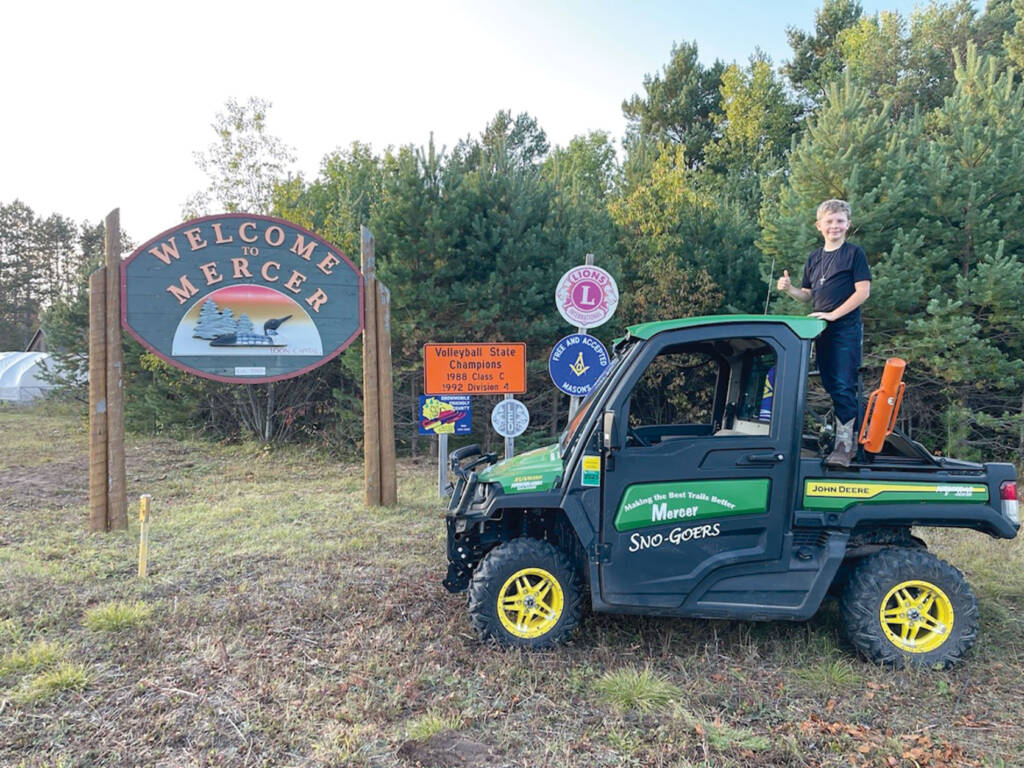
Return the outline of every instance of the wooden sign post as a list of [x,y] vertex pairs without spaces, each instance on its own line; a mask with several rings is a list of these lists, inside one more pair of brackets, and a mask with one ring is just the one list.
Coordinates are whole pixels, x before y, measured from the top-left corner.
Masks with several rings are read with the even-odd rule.
[[105,307],[106,285],[106,270],[102,267],[91,274],[89,280],[89,424],[90,437],[89,450],[89,481],[90,515],[89,531],[94,532],[107,531],[108,486],[107,458],[106,342],[106,318]]
[[107,517],[109,530],[127,530],[127,517],[126,476],[124,437],[124,401],[123,350],[121,327],[121,259],[119,209],[114,209],[106,218],[105,231],[106,289],[106,356],[107,437],[108,501]]
[[393,506],[397,504],[397,487],[393,408],[393,385],[391,355],[390,316],[390,291],[376,280],[375,242],[371,231],[363,225],[361,229],[361,267],[364,283],[365,309],[363,351],[364,498],[368,506]]
[[121,263],[119,209],[114,209],[105,219],[105,265],[90,276],[89,390],[90,398],[90,531],[96,532],[127,529],[126,475],[124,442],[123,353],[120,318]]

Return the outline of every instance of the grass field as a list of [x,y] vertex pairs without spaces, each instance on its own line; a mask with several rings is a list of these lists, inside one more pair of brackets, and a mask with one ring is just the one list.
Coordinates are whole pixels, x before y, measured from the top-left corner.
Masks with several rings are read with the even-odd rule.
[[1024,545],[971,533],[922,531],[933,550],[965,571],[980,600],[981,638],[965,664],[946,672],[884,670],[860,661],[840,642],[836,607],[828,603],[809,624],[718,622],[589,615],[570,646],[544,653],[507,652],[478,642],[469,630],[464,597],[449,595],[440,584],[445,572],[443,511],[436,497],[432,465],[401,463],[398,509],[367,509],[362,502],[362,468],[300,449],[278,450],[129,437],[129,498],[153,494],[150,578],[136,578],[137,524],[126,534],[87,535],[86,425],[67,412],[2,408],[0,415],[0,765],[5,766],[866,766],[1024,766]]

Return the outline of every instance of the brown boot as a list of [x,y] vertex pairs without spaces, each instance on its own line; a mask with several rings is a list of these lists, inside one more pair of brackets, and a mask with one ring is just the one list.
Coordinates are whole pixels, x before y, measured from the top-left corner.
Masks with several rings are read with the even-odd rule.
[[853,434],[855,419],[844,423],[837,423],[835,445],[833,452],[826,458],[826,465],[833,466],[848,467],[855,454],[854,436]]

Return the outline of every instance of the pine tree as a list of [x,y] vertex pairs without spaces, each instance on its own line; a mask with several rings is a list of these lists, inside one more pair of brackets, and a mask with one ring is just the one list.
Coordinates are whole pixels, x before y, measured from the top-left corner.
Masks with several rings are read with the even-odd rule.
[[[940,108],[925,115],[890,118],[887,107],[875,108],[867,94],[850,84],[833,92],[792,153],[789,178],[776,203],[762,209],[762,250],[797,277],[806,254],[820,242],[813,228],[815,206],[825,197],[849,199],[854,209],[850,240],[865,247],[873,272],[872,296],[864,309],[866,362],[879,366],[888,355],[906,358],[908,394],[903,411],[903,426],[930,447],[969,458],[1008,456],[1007,446],[1015,446],[1020,461],[1021,383],[1024,379],[1024,306],[1017,289],[1024,274],[1024,232],[1020,229],[1024,166],[1024,90],[995,58],[981,56],[971,44],[965,59],[957,65],[954,90]],[[789,311],[792,302],[782,298],[775,306]]]
[[252,322],[246,314],[242,314],[237,321],[236,332],[240,335],[251,335],[255,333],[255,330]]
[[705,147],[716,133],[716,114],[719,110],[721,98],[720,90],[725,64],[717,60],[709,67],[704,67],[699,61],[697,44],[685,42],[672,47],[670,59],[661,72],[643,77],[644,97],[637,94],[622,102],[622,111],[628,122],[625,144],[631,156],[638,148],[642,153],[649,142],[682,145],[685,149],[685,162],[693,169],[703,164]]
[[[88,282],[90,274],[104,262],[104,222],[94,225],[84,222],[78,227],[75,250],[71,256],[70,274],[63,292],[45,310],[41,319],[41,325],[46,335],[47,347],[56,365],[51,365],[45,378],[64,396],[87,402],[89,310]],[[121,247],[127,251],[130,247],[126,240]]]
[[585,136],[574,137],[566,148],[556,147],[546,159],[541,170],[544,180],[551,184],[554,194],[548,228],[554,240],[564,239],[568,264],[583,264],[588,253],[595,254],[599,266],[616,274],[620,273],[616,246],[616,229],[608,208],[608,202],[616,192],[619,171],[614,146],[609,136],[601,132],[593,132]]
[[1012,0],[1012,11],[1013,27],[1005,32],[1002,40],[1008,59],[1020,70],[1024,70],[1024,0]]
[[794,53],[793,58],[781,68],[797,92],[808,105],[821,103],[827,96],[829,86],[843,71],[842,53],[837,43],[840,34],[858,22],[863,12],[862,6],[855,0],[824,0],[822,6],[815,14],[815,28],[812,34],[794,27],[787,28],[788,42]]
[[919,288],[902,309],[906,327],[893,341],[915,358],[920,370],[922,399],[943,414],[944,449],[976,457],[992,455],[984,450],[1016,443],[1021,415],[1020,389],[1024,378],[1024,304],[1019,289],[1024,272],[1024,233],[1019,225],[1024,212],[1024,88],[993,58],[980,55],[972,43],[963,62],[958,62],[954,92],[930,118],[914,154],[919,182],[912,194],[918,214],[894,239],[893,268],[882,271],[892,285],[914,270]]
[[38,277],[33,268],[34,254],[33,244],[37,221],[34,212],[22,202],[16,200],[8,205],[0,204],[0,351],[23,350],[30,340],[36,326],[39,308],[38,295]]
[[212,329],[217,336],[233,334],[238,330],[236,324],[232,310],[228,307],[218,310],[217,315],[213,323]]
[[207,299],[200,308],[200,314],[196,325],[193,330],[193,338],[212,339],[219,335],[218,326],[220,318],[220,313],[212,299]]
[[[655,163],[650,178],[637,184],[611,204],[612,214],[622,234],[624,284],[621,288],[624,296],[640,289],[645,282],[657,278],[658,271],[651,272],[652,265],[662,265],[668,274],[676,274],[679,269],[691,270],[687,279],[694,280],[703,269],[718,289],[701,295],[721,297],[721,303],[696,302],[702,313],[725,310],[743,312],[756,311],[763,303],[764,285],[758,274],[759,255],[754,246],[757,234],[756,222],[749,206],[722,197],[716,177],[710,173],[686,168],[683,147],[666,147]],[[674,310],[667,306],[660,309],[658,319],[670,318]]]

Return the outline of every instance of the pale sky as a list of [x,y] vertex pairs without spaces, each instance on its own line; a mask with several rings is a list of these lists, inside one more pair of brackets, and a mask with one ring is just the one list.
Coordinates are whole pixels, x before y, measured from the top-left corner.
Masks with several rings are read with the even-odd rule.
[[[643,90],[643,75],[662,70],[674,42],[696,41],[703,61],[745,62],[758,45],[779,64],[790,56],[785,34],[787,25],[811,31],[818,0],[634,0],[630,3],[607,0],[459,0],[351,2],[178,0],[174,3],[28,0],[5,5],[0,24],[0,70],[3,74],[3,103],[0,109],[0,203],[20,199],[42,217],[55,212],[78,221],[100,222],[113,207],[121,208],[121,227],[139,244],[180,222],[183,202],[206,184],[192,157],[215,140],[210,124],[227,99],[263,98],[272,102],[268,130],[294,149],[298,170],[313,179],[325,154],[359,140],[379,151],[390,145],[426,144],[432,131],[439,147],[479,133],[499,109],[531,113],[556,146],[595,129],[607,131],[617,140],[624,132],[621,101]],[[866,13],[897,9],[907,17],[916,4],[911,0],[861,0]]]

